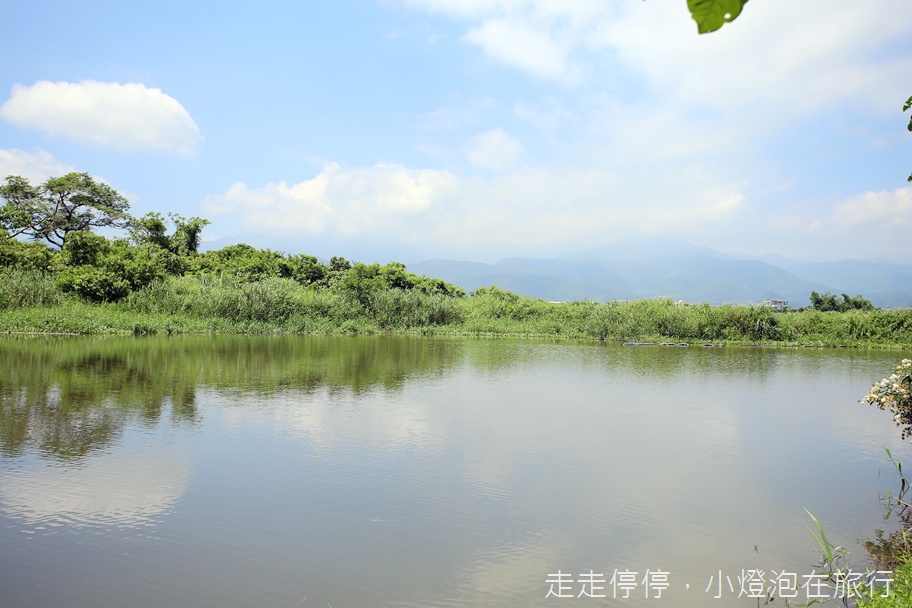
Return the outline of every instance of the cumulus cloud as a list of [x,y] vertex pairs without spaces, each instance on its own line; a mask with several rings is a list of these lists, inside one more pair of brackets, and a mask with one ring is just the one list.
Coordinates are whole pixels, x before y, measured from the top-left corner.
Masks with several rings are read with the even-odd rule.
[[284,181],[253,189],[242,183],[233,184],[224,194],[205,197],[203,208],[212,214],[232,214],[243,219],[244,224],[254,229],[280,229],[287,232],[321,233],[327,230],[346,235],[362,234],[396,225],[401,228],[409,218],[428,213],[445,201],[456,179],[449,171],[411,170],[397,164],[380,164],[367,168],[343,169],[338,164],[329,164],[314,178],[288,185]]
[[200,132],[187,110],[175,99],[156,88],[148,88],[139,82],[126,84],[85,81],[79,83],[40,81],[31,86],[15,85],[10,98],[0,107],[0,115],[5,121],[20,127],[40,130],[52,136],[62,136],[75,140],[124,151],[154,150],[183,155],[193,153],[202,139]]
[[912,187],[905,187],[892,191],[868,192],[852,197],[837,204],[834,209],[833,222],[840,226],[853,229],[859,228],[873,229],[882,234],[886,232],[895,232],[896,236],[907,235],[912,227]]
[[[470,259],[492,259],[509,255],[553,254],[582,246],[601,244],[643,233],[699,236],[736,226],[750,209],[737,183],[722,185],[715,174],[704,177],[715,184],[710,188],[698,177],[688,180],[677,175],[661,181],[647,175],[623,176],[606,169],[554,165],[517,169],[488,176],[458,176],[448,171],[409,168],[399,165],[380,165],[364,168],[346,168],[328,164],[318,175],[290,185],[282,182],[253,187],[240,183],[204,200],[203,211],[255,231],[278,231],[284,235],[296,234],[357,236],[399,244],[406,243],[423,251],[423,255],[466,256]],[[685,166],[680,173],[693,171]]]
[[470,140],[466,152],[467,157],[472,164],[483,169],[498,170],[506,169],[513,165],[516,159],[523,151],[521,142],[500,128],[496,128],[477,135]]
[[57,159],[51,154],[43,150],[38,150],[32,153],[16,149],[0,149],[0,179],[14,175],[25,177],[33,183],[40,183],[51,177],[57,177],[77,170],[76,168]]

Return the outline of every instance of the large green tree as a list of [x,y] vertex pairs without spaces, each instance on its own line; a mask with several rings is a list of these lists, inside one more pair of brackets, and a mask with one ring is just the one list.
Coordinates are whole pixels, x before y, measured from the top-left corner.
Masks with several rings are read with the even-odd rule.
[[19,176],[8,176],[4,185],[0,187],[0,195],[6,203],[0,210],[0,226],[10,238],[26,234],[36,240],[44,240],[62,249],[69,233],[103,227],[125,228],[130,225],[129,204],[126,198],[106,184],[95,181],[89,174],[73,172],[63,176],[49,179],[39,186],[34,186],[26,178]]

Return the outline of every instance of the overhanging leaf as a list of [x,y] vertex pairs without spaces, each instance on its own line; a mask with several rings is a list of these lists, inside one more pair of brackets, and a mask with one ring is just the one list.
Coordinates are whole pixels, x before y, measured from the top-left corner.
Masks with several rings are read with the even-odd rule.
[[725,23],[732,21],[738,17],[748,0],[688,0],[688,7],[698,26],[699,33],[707,33],[715,31],[722,27]]

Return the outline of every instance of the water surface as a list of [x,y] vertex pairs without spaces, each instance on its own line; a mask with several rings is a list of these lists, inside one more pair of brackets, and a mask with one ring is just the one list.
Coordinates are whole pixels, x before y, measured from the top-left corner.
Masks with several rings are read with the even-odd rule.
[[[895,474],[882,464],[886,445],[901,459],[910,452],[886,413],[856,402],[903,354],[857,350],[623,347],[613,345],[389,337],[284,336],[278,337],[11,338],[0,341],[0,605],[9,607],[408,606],[750,606],[757,601],[736,598],[741,570],[810,574],[816,559],[805,507],[822,520],[832,541],[849,547],[860,566],[867,562],[859,543],[884,524],[877,494],[896,490]],[[546,599],[557,571],[570,575],[573,596],[582,591],[584,574],[604,575],[607,598]],[[626,600],[612,600],[611,575],[636,571],[637,586]],[[666,571],[669,586],[658,600],[642,581]]]

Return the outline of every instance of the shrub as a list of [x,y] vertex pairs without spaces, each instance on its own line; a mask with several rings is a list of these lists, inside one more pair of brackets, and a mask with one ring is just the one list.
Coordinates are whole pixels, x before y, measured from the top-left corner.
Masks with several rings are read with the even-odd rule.
[[869,392],[861,401],[872,404],[883,410],[891,410],[894,414],[894,420],[897,426],[902,427],[901,439],[912,436],[912,360],[904,359],[896,367],[894,373],[874,384]]
[[0,267],[28,270],[37,270],[45,272],[54,272],[60,264],[58,253],[45,245],[40,243],[32,242],[23,242],[16,239],[5,238],[0,231]]
[[130,284],[119,275],[107,269],[93,266],[82,266],[74,268],[66,269],[57,277],[57,285],[64,293],[74,293],[94,302],[113,302],[124,298],[130,291]]

